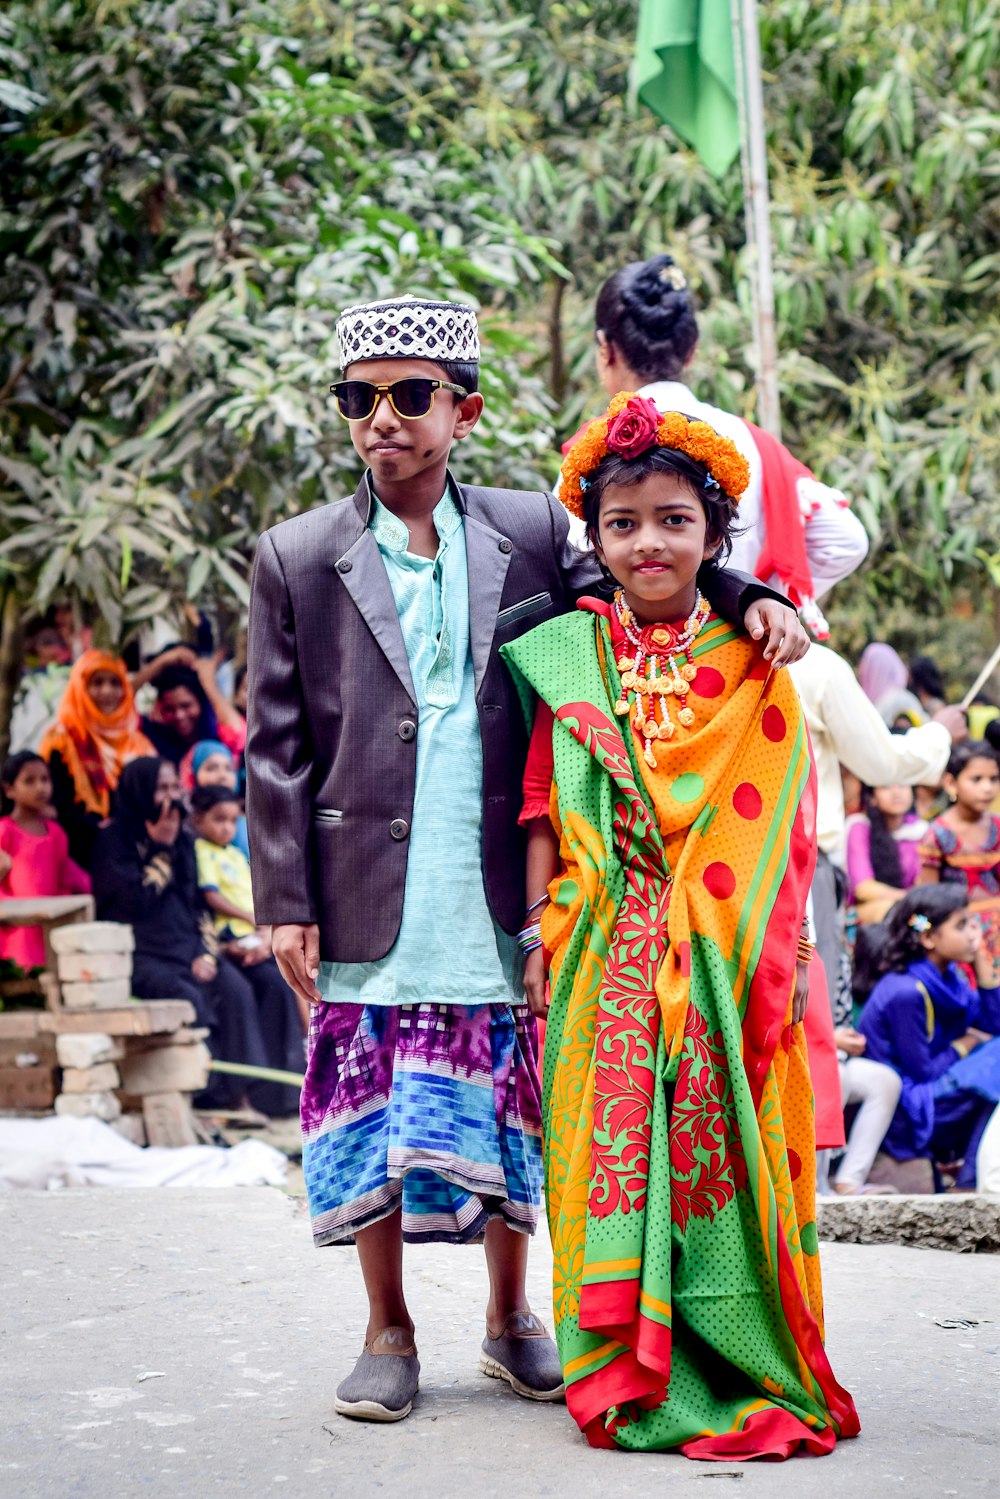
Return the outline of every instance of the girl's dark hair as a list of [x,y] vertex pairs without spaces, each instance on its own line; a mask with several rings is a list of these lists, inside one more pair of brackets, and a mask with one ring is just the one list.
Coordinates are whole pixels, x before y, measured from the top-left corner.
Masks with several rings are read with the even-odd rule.
[[[30,751],[21,751],[10,755],[4,760],[0,774],[0,788],[12,787],[22,770],[30,763],[37,762],[48,768],[47,762],[38,753]],[[5,790],[0,790],[0,809],[6,815],[13,806],[13,799],[8,797]]]
[[180,663],[173,663],[163,668],[152,681],[158,697],[178,688],[185,688],[200,702],[208,702],[204,690],[195,669]]
[[193,813],[197,815],[205,813],[215,806],[225,803],[234,803],[239,804],[240,798],[235,790],[219,785],[195,786],[191,796],[191,808]]
[[909,925],[914,916],[925,916],[930,923],[929,931],[938,928],[953,914],[968,905],[968,893],[964,886],[949,884],[916,885],[890,910],[884,924],[884,936],[877,957],[877,969],[879,976],[892,971],[904,972],[910,964],[925,955],[920,932]]
[[720,544],[715,560],[721,564],[729,556],[739,507],[714,481],[705,486],[709,478],[707,467],[686,454],[670,448],[651,447],[632,460],[613,453],[604,458],[590,476],[583,494],[583,518],[592,539],[597,536],[601,497],[609,486],[631,487],[658,473],[675,475],[685,482],[704,509],[707,521],[706,542]]
[[953,747],[946,769],[946,773],[955,777],[959,776],[975,758],[989,759],[1000,767],[1000,759],[992,744],[984,740],[967,739]]
[[679,378],[698,341],[698,330],[693,299],[686,287],[675,288],[668,273],[675,263],[671,256],[662,253],[644,262],[631,263],[617,270],[603,285],[598,295],[595,308],[595,326],[621,354],[633,372],[645,383]]
[[1000,754],[1000,715],[986,724],[984,731],[984,735],[986,740],[994,752]]
[[929,696],[943,700],[945,696],[945,688],[939,665],[929,656],[917,656],[911,659],[909,670],[909,683],[911,690],[917,693],[923,692]]
[[871,862],[875,878],[883,883],[898,888],[903,886],[903,875],[898,845],[886,823],[884,815],[876,803],[873,790],[865,788],[863,795],[863,804],[870,827],[869,849]]

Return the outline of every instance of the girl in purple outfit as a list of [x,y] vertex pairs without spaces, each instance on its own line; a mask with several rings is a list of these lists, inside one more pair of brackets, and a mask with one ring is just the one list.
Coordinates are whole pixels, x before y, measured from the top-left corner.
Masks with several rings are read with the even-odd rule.
[[[969,908],[966,893],[955,885],[920,885],[911,890],[890,912],[880,962],[883,974],[863,1010],[857,1029],[867,1038],[866,1057],[893,1067],[903,1080],[900,1100],[885,1140],[885,1149],[899,1160],[929,1155],[937,1162],[958,1163],[955,1190],[975,1190],[977,1147],[1000,1095],[1000,988],[986,986],[994,983],[992,963],[986,955],[980,923]],[[974,965],[981,987],[972,988],[961,965]]]
[[919,846],[927,826],[913,811],[913,790],[910,786],[891,785],[863,791],[863,812],[850,821],[847,837],[848,900],[856,906],[859,923],[866,924],[882,920],[895,902],[918,881],[920,870]]

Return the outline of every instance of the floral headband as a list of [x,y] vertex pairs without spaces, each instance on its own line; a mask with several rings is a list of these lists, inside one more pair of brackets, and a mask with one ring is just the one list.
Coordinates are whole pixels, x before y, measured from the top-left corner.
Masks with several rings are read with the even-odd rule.
[[589,486],[590,476],[602,460],[612,452],[629,461],[655,446],[683,452],[707,468],[710,481],[719,487],[733,502],[738,503],[749,482],[749,464],[732,441],[718,433],[707,423],[690,419],[678,412],[662,414],[651,399],[628,392],[618,392],[611,401],[605,415],[589,423],[567,453],[560,474],[559,499],[571,513],[582,518],[584,492]]

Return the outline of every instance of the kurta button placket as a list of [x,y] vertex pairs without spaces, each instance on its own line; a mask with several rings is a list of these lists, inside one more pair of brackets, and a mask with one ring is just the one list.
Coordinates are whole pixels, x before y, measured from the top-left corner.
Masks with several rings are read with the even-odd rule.
[[399,841],[406,839],[409,833],[409,825],[405,819],[394,819],[389,826],[389,831],[390,835],[394,840]]
[[417,726],[413,721],[406,719],[401,722],[398,727],[397,732],[400,739],[405,742],[410,742],[415,738],[417,731]]

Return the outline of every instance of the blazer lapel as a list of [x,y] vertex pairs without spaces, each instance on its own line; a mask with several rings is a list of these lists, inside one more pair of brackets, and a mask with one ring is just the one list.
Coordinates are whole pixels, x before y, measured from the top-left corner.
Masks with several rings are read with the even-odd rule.
[[367,523],[369,500],[366,477],[355,496],[363,527],[357,539],[335,562],[337,573],[416,708],[416,699],[406,650],[391,584],[376,541]]
[[466,503],[465,531],[468,572],[471,649],[473,658],[476,695],[480,692],[490,659],[498,614],[512,549],[509,539],[469,514]]

